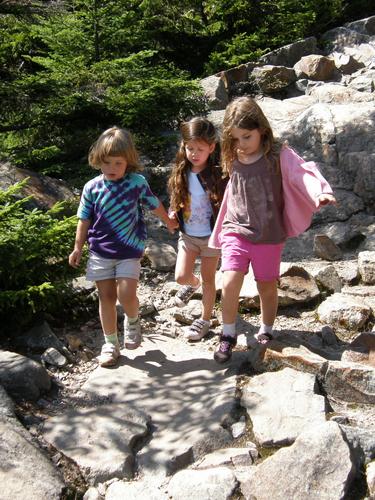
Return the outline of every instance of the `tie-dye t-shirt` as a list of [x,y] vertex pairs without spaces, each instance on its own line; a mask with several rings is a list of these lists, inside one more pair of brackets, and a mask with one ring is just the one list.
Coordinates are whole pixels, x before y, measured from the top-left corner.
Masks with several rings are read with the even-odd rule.
[[85,184],[82,194],[77,214],[78,218],[85,220],[90,218],[91,222],[88,233],[88,241],[90,251],[104,258],[123,259],[138,258],[142,256],[147,236],[142,207],[152,210],[156,209],[160,204],[159,200],[152,192],[145,178],[141,175],[134,173],[127,173],[120,181],[107,181],[103,175],[99,175]]

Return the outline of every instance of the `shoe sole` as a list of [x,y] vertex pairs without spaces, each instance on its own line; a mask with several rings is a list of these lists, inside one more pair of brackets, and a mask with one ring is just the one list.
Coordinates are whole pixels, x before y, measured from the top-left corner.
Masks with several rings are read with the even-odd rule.
[[133,350],[138,348],[139,346],[140,348],[141,342],[140,342],[136,344],[131,344],[125,343],[124,345],[126,349]]
[[115,366],[118,362],[119,358],[116,358],[116,359],[105,362],[100,362],[99,360],[99,365],[102,367],[110,367]]
[[188,304],[186,303],[185,303],[179,299],[175,299],[174,302],[175,306],[181,308],[186,306]]
[[227,357],[229,358],[223,359],[218,357],[214,355],[214,360],[218,363],[223,364],[221,363],[225,363],[230,360],[232,356]]

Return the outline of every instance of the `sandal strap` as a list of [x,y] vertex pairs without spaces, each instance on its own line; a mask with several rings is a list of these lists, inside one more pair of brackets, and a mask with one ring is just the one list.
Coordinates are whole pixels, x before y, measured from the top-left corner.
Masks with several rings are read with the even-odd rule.
[[194,320],[190,327],[190,331],[191,330],[195,332],[200,332],[204,327],[206,323],[201,319],[198,319]]

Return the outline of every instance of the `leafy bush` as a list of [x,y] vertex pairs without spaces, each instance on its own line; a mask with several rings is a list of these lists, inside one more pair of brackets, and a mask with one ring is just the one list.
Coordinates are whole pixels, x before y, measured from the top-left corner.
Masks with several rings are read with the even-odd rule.
[[68,265],[67,258],[73,244],[76,225],[76,216],[67,217],[61,216],[61,212],[64,208],[64,203],[58,203],[51,209],[45,212],[37,209],[29,210],[24,207],[31,197],[20,198],[18,193],[25,184],[25,180],[0,193],[0,323],[9,330],[16,331],[21,327],[30,323],[33,319],[46,313],[53,314],[61,314],[64,309],[64,303],[69,295],[71,280],[78,272]]

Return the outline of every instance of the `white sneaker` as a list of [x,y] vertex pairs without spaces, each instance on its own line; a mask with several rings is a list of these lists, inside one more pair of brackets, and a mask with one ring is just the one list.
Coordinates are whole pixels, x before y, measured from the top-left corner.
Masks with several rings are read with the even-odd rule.
[[124,347],[128,349],[135,349],[139,347],[142,341],[141,327],[140,323],[140,319],[138,318],[137,322],[133,323],[129,323],[127,317],[124,321]]
[[203,338],[208,332],[210,328],[210,322],[207,322],[201,319],[197,319],[193,321],[193,322],[187,330],[185,337],[188,340],[193,341],[197,341]]
[[117,361],[120,356],[120,350],[119,345],[115,345],[107,342],[102,346],[101,353],[98,357],[98,359],[100,366],[104,367],[108,367],[113,366],[117,363]]

